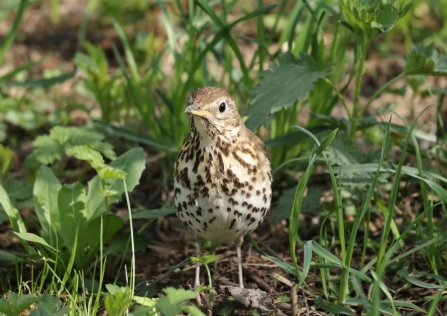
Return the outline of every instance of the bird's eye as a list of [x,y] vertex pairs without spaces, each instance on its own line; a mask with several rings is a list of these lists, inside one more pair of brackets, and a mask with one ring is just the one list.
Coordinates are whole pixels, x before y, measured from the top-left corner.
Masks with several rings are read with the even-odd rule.
[[223,102],[219,105],[219,110],[221,113],[225,112],[226,108],[226,104],[227,103]]

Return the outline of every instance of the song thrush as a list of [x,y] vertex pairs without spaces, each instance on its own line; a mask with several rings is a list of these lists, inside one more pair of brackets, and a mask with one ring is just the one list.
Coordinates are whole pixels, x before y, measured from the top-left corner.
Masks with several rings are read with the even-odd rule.
[[[190,133],[186,136],[175,163],[174,197],[178,216],[187,227],[196,233],[197,245],[197,252],[200,253],[201,239],[227,243],[235,242],[237,249],[239,279],[240,287],[243,287],[241,256],[241,246],[244,235],[254,230],[263,220],[269,210],[272,194],[271,187],[272,177],[271,168],[263,142],[250,130],[242,122],[234,101],[228,93],[215,87],[205,87],[197,90],[192,94],[185,112],[190,116]],[[196,267],[195,286],[200,284],[199,278],[200,268],[198,263]]]

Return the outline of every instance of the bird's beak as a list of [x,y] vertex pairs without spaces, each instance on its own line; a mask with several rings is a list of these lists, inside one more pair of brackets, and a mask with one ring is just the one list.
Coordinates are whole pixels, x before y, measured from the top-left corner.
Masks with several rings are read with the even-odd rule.
[[214,116],[214,114],[210,112],[204,110],[200,110],[199,108],[199,104],[195,103],[186,108],[185,112],[189,114],[194,115],[200,117]]

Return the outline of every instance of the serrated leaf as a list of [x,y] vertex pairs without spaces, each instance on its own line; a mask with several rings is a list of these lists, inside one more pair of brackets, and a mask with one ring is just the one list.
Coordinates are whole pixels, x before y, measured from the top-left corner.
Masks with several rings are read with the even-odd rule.
[[110,166],[104,165],[97,169],[98,175],[99,175],[101,179],[110,179],[112,178],[124,180],[126,176],[126,172],[123,171],[116,168],[114,168]]
[[182,289],[177,289],[170,287],[163,289],[163,291],[166,295],[166,296],[159,298],[156,303],[156,308],[164,315],[175,315],[182,312],[182,310],[179,305],[181,303],[187,300],[190,300],[195,298],[197,294],[196,292]]
[[343,24],[354,32],[357,36],[364,34],[371,38],[375,35],[387,32],[393,28],[397,21],[407,13],[411,5],[399,6],[394,6],[390,3],[385,3],[381,1],[363,1],[359,0],[349,1],[343,0],[345,1],[340,1],[341,8],[349,23]]
[[283,63],[278,65],[271,65],[269,70],[264,71],[260,74],[263,77],[256,87],[252,90],[253,105],[247,108],[245,115],[249,117],[245,123],[248,128],[255,130],[266,121],[269,114],[277,112],[282,109],[286,109],[293,105],[295,101],[304,99],[308,91],[312,90],[316,81],[327,76],[330,72],[328,67],[319,71],[311,56],[305,53],[301,53],[299,61],[290,56],[286,57],[282,57]]
[[206,265],[216,261],[220,258],[218,256],[213,254],[208,254],[210,255],[206,255],[199,257],[191,257],[191,262],[198,262]]
[[57,233],[60,229],[60,216],[58,204],[58,195],[61,185],[58,179],[54,175],[51,169],[44,165],[41,165],[36,177],[33,190],[35,210],[45,236],[52,246],[56,245],[54,233]]
[[70,156],[73,156],[78,159],[86,161],[95,169],[104,165],[104,161],[103,158],[98,151],[92,149],[86,145],[79,145],[81,146],[76,146],[69,148],[66,150],[66,154]]
[[[37,310],[33,310],[30,315],[45,315],[58,316],[67,315],[71,309],[67,308],[61,308],[61,302],[58,297],[52,295],[48,293],[44,293],[41,297],[39,301],[37,303],[38,308]],[[49,314],[39,314],[44,311],[48,313]]]
[[19,315],[23,312],[29,307],[33,304],[40,300],[40,297],[37,297],[31,294],[21,295],[18,294],[10,291],[9,293],[8,291],[8,297],[9,303],[10,305],[9,310],[3,311],[1,311],[7,315],[15,315],[13,316]]
[[[145,168],[144,151],[140,148],[135,148],[128,151],[113,161],[110,166],[126,172],[126,185],[130,193],[138,183],[142,172]],[[101,188],[99,176],[97,176],[88,182],[87,209],[87,219],[90,220],[95,218],[104,213],[105,211],[103,196],[97,192],[97,188]],[[123,181],[115,178],[112,178],[107,180],[108,186],[107,190],[113,190],[117,192],[121,195],[124,191]],[[120,197],[118,196],[111,196],[108,200],[109,204],[119,201]]]
[[144,306],[148,307],[152,309],[155,308],[156,302],[158,298],[152,298],[136,296],[134,294],[133,299],[134,301],[139,304],[143,306]]
[[403,72],[407,75],[428,75],[443,76],[447,75],[447,55],[439,55],[433,43],[432,43],[425,47],[422,43],[418,45],[412,47],[411,51],[407,54],[407,63]]
[[32,166],[38,163],[47,164],[52,164],[55,160],[60,159],[66,150],[72,147],[86,145],[92,149],[97,150],[108,158],[113,160],[116,157],[112,149],[112,145],[109,144],[102,141],[104,136],[90,129],[78,127],[66,127],[56,126],[50,131],[49,135],[43,135],[36,138],[33,142],[33,147],[35,148],[32,154],[27,157],[26,162],[27,166]]

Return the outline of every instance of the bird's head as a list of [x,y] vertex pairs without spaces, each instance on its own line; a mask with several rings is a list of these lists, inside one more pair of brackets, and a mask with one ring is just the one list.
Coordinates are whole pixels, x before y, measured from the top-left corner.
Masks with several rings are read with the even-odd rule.
[[205,133],[212,138],[215,134],[230,137],[237,134],[242,123],[241,119],[233,99],[226,91],[213,87],[204,87],[197,90],[192,94],[185,112],[190,115],[190,119],[191,129],[196,129],[203,137]]

